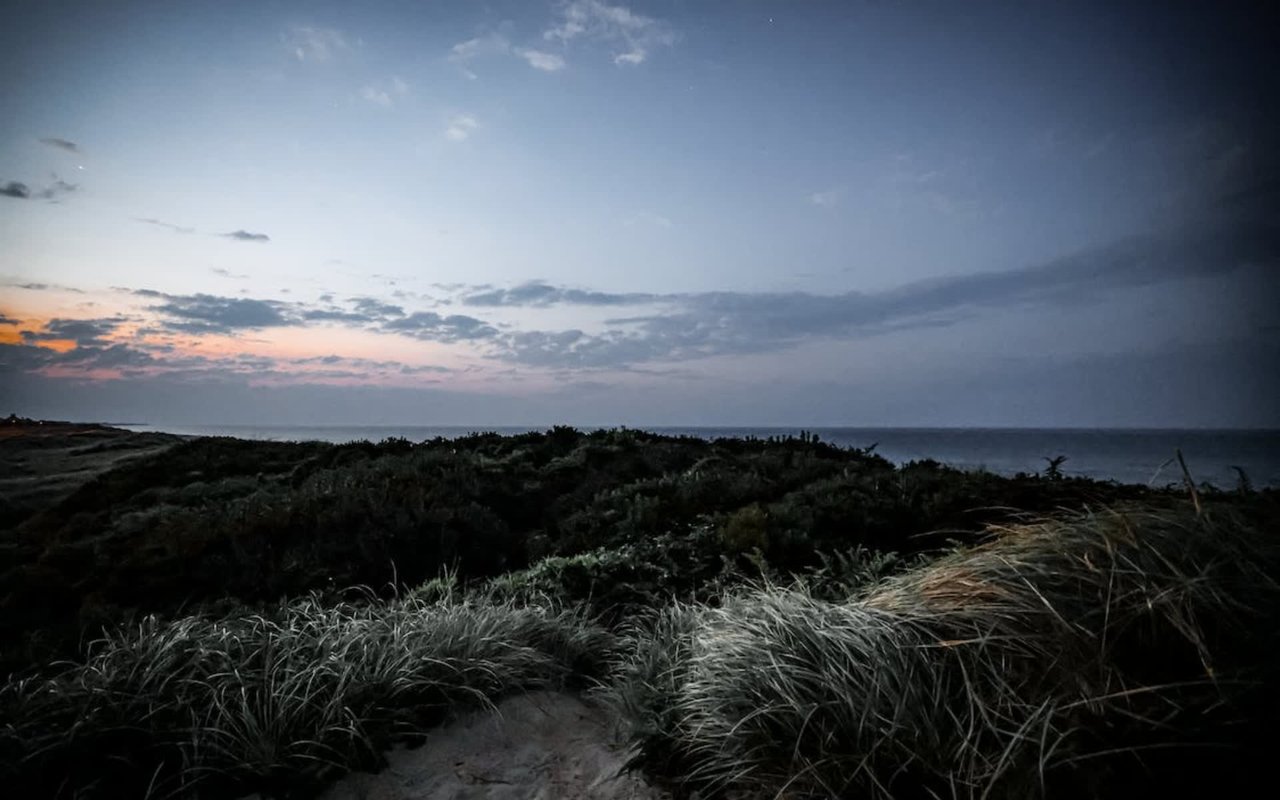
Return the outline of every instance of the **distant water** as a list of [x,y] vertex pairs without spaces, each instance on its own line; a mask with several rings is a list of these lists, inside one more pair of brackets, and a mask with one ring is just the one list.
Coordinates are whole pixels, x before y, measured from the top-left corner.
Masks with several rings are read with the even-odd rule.
[[[934,428],[818,428],[804,429],[835,445],[853,447],[876,445],[875,452],[898,464],[928,458],[964,469],[985,469],[998,474],[1034,473],[1045,469],[1047,457],[1067,456],[1061,468],[1064,474],[1116,481],[1161,486],[1181,480],[1180,468],[1172,458],[1180,447],[1195,480],[1234,489],[1239,477],[1233,466],[1242,468],[1256,487],[1280,486],[1280,430],[1231,430],[1022,429]],[[158,430],[187,435],[230,436],[247,439],[343,442],[359,440],[380,441],[389,437],[402,437],[415,442],[438,437],[453,438],[476,432],[519,433],[543,429],[518,426],[463,427],[449,426],[161,426],[124,425],[133,430]],[[646,429],[659,433],[707,438],[798,435],[802,428],[714,427],[660,427]]]

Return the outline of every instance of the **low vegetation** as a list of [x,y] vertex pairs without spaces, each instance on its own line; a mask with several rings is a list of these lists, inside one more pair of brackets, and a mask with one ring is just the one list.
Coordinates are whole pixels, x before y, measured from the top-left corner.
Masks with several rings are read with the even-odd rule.
[[1211,790],[1260,774],[1262,731],[1255,725],[1276,711],[1274,676],[1279,592],[1275,525],[1230,514],[1153,513],[1134,508],[1006,528],[994,540],[868,585],[843,602],[819,600],[803,588],[771,586],[735,593],[718,606],[674,605],[638,632],[613,695],[632,721],[639,762],[689,789],[767,788],[766,796],[871,797],[1184,796],[1193,785]]
[[478,601],[405,599],[325,606],[313,598],[290,604],[268,615],[178,618],[164,623],[152,618],[96,642],[88,659],[54,676],[10,682],[0,693],[0,716],[8,722],[0,733],[0,778],[18,797],[224,795],[257,791],[289,796],[322,785],[323,779],[356,767],[375,768],[392,739],[411,737],[454,710],[487,702],[513,690],[558,686],[602,675],[615,643],[613,636],[578,613]]
[[835,447],[811,438],[705,440],[618,429],[585,433],[558,428],[519,436],[484,434],[425,442],[287,443],[208,438],[186,441],[103,473],[47,508],[29,511],[0,532],[0,674],[85,654],[84,645],[108,628],[154,613],[166,618],[209,606],[266,605],[318,591],[335,600],[346,586],[372,586],[385,597],[451,571],[465,585],[533,567],[545,557],[590,558],[593,552],[622,570],[619,554],[629,552],[645,604],[663,595],[690,598],[729,567],[744,566],[756,551],[782,573],[814,567],[823,554],[859,546],[903,554],[926,551],[1009,517],[1010,509],[1041,512],[1135,499],[1162,502],[1159,492],[1104,483],[960,472],[929,461],[898,468],[872,453]]
[[198,439],[119,465],[0,532],[0,639],[9,680],[0,692],[0,780],[23,796],[80,797],[306,797],[344,769],[376,767],[390,742],[410,740],[456,711],[534,687],[591,688],[619,708],[634,746],[633,765],[682,796],[764,791],[766,797],[982,797],[1150,795],[1154,785],[1176,794],[1257,776],[1269,722],[1280,709],[1273,689],[1280,633],[1275,491],[1200,491],[1194,506],[1185,494],[1040,474],[1007,478],[923,462],[897,467],[867,451],[831,447],[813,437],[709,442],[619,429],[586,434],[559,427],[544,434],[334,445]]

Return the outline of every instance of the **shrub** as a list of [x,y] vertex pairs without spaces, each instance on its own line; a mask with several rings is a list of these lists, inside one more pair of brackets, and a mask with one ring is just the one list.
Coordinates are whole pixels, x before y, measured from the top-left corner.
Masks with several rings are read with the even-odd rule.
[[738,554],[756,551],[767,552],[769,548],[768,521],[765,513],[758,504],[752,504],[738,510],[728,517],[721,528],[721,541],[727,552]]

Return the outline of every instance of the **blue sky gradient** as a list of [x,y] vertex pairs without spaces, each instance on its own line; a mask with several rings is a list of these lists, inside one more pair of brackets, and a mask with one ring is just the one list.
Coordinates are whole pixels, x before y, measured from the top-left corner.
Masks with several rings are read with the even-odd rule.
[[185,423],[1065,425],[1280,426],[1280,290],[1277,281],[1276,45],[1258,5],[1164,4],[1159,11],[1100,3],[722,3],[570,1],[562,2],[227,3],[16,2],[0,37],[0,407],[33,415]]

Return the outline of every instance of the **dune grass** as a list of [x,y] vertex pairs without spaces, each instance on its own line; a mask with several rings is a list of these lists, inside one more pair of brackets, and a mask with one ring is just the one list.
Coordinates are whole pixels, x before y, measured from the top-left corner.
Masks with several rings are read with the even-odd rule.
[[[1275,520],[1133,509],[1081,515],[1001,529],[993,540],[877,583],[845,602],[824,602],[802,588],[767,586],[730,597],[719,606],[673,606],[637,634],[613,695],[628,719],[639,763],[686,789],[748,788],[783,797],[930,797],[1123,796],[1125,791],[1148,794],[1159,782],[1181,793],[1197,780],[1222,788],[1226,762],[1261,741],[1245,723],[1273,713],[1277,598]],[[1260,756],[1247,766],[1266,770]]]
[[[1000,527],[983,543],[923,561],[859,548],[826,557],[790,585],[763,582],[700,602],[671,602],[639,562],[655,559],[670,542],[609,557],[554,559],[524,574],[466,589],[452,573],[397,598],[327,603],[312,595],[266,613],[149,618],[95,642],[84,660],[0,687],[0,788],[19,797],[304,797],[347,769],[377,767],[391,742],[417,737],[455,711],[484,705],[510,691],[598,682],[621,711],[639,766],[685,793],[755,792],[767,797],[986,798],[1231,794],[1227,781],[1255,779],[1269,767],[1264,743],[1280,707],[1275,690],[1280,639],[1280,546],[1273,503],[1207,503],[1203,511],[1122,507]],[[624,619],[617,633],[574,604],[607,589],[608,595],[654,602],[650,617]]]
[[453,709],[481,704],[512,690],[557,685],[569,677],[599,674],[612,651],[613,637],[575,612],[448,598],[433,601],[412,597],[324,607],[313,598],[283,606],[277,614],[221,618],[188,617],[162,623],[152,618],[97,642],[88,661],[51,678],[11,683],[1,691],[0,779],[14,797],[235,796],[253,791],[290,796],[350,767],[375,766],[392,739],[423,730]]

